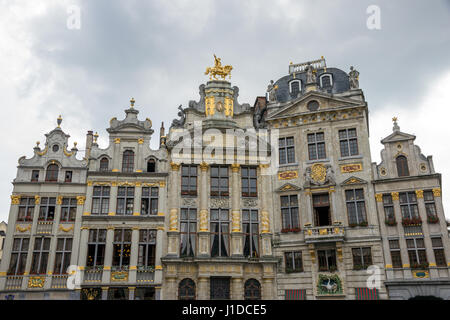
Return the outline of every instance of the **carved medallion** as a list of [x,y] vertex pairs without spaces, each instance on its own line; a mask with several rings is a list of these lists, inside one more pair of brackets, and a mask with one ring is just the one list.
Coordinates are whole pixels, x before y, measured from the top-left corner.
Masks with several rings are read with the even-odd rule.
[[311,168],[311,178],[315,181],[320,183],[324,183],[325,182],[326,174],[326,169],[324,165],[320,164],[314,164]]

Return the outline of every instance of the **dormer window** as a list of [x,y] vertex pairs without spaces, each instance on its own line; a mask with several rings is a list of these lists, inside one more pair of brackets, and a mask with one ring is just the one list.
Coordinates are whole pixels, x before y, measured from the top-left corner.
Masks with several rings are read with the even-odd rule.
[[102,171],[108,171],[109,167],[109,162],[108,158],[104,157],[100,160],[100,166],[99,170]]
[[289,84],[289,89],[291,96],[296,97],[297,97],[298,93],[302,92],[301,91],[301,81],[299,80],[292,80]]
[[156,172],[156,161],[153,159],[149,159],[147,163],[147,172]]
[[320,76],[320,84],[321,88],[326,89],[331,89],[333,85],[333,81],[332,76],[331,74],[325,74]]
[[409,176],[409,172],[407,159],[405,156],[401,155],[396,158],[396,162],[398,175],[400,177],[405,176]]
[[54,164],[50,164],[47,168],[45,181],[48,182],[56,182],[58,179],[58,173],[59,169],[58,165]]
[[32,170],[32,174],[31,181],[33,182],[37,182],[39,179],[39,170]]

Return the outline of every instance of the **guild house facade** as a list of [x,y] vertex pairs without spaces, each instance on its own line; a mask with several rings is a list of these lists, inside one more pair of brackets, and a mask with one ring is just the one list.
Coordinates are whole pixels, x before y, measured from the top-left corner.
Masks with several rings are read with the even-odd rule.
[[173,121],[166,135],[164,124],[160,129],[158,150],[149,148],[154,130],[150,118],[141,117],[133,99],[121,120],[112,117],[107,128],[109,143],[106,149],[99,148],[97,132],[87,131],[84,158],[79,157],[76,141],[69,150],[69,135],[63,132],[61,115],[57,120],[57,127],[48,133],[43,148],[38,141],[32,158],[20,157],[14,185],[0,268],[0,299],[200,299],[295,299],[405,299],[425,297],[450,299],[450,242],[441,197],[441,175],[435,172],[431,156],[425,157],[414,143],[415,136],[401,132],[396,117],[392,134],[382,140],[381,164],[372,163],[369,145],[368,106],[359,84],[359,72],[352,67],[348,73],[326,65],[325,58],[289,66],[288,74],[269,84],[265,96],[257,96],[253,105],[238,102],[239,88],[230,83],[232,67],[214,55],[214,66],[205,70],[211,79],[199,87],[199,98],[178,109],[178,118]]

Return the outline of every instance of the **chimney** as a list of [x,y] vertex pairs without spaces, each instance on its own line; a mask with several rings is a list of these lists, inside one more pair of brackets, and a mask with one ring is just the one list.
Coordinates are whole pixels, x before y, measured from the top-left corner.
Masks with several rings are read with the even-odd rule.
[[93,132],[94,131],[90,130],[87,132],[86,139],[86,148],[85,155],[86,159],[89,159],[92,146],[93,142]]

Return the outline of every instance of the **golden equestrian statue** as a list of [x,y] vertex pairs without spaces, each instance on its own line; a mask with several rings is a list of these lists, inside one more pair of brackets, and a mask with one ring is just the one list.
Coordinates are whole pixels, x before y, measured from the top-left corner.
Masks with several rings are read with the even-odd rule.
[[210,80],[218,80],[216,76],[221,76],[224,81],[226,77],[228,74],[231,80],[231,74],[232,66],[228,65],[222,66],[221,63],[221,58],[217,58],[215,54],[214,55],[215,63],[215,67],[208,67],[206,70],[205,75],[210,75]]

